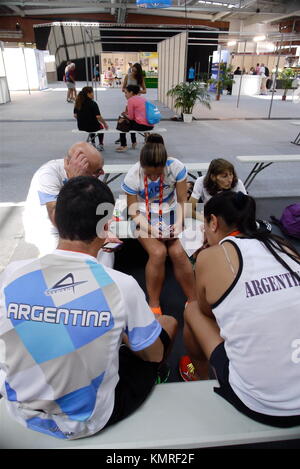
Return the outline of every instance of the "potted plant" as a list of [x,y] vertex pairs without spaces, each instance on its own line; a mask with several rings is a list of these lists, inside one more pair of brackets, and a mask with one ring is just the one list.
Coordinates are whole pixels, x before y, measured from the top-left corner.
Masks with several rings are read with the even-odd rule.
[[292,88],[292,83],[294,78],[295,72],[290,68],[285,68],[280,72],[279,73],[278,78],[281,80],[284,91],[282,96],[282,100],[286,100],[286,98],[287,90]]
[[216,90],[216,100],[219,100],[222,93],[224,89],[230,89],[232,88],[232,84],[236,82],[233,79],[232,65],[227,67],[226,63],[221,63],[217,78],[213,78],[209,80],[209,83],[215,86]]
[[206,87],[203,86],[203,84],[197,81],[189,82],[183,82],[178,84],[172,88],[167,92],[167,96],[170,96],[175,98],[174,108],[180,109],[183,114],[183,118],[184,122],[191,122],[193,109],[197,101],[209,109],[211,108],[210,103],[210,96],[208,92]]

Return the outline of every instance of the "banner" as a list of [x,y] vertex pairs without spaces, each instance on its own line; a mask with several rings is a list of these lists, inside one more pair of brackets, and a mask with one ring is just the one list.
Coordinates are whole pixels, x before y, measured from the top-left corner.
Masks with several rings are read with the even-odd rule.
[[156,0],[158,1],[152,0],[136,0],[136,5],[141,7],[148,8],[166,8],[172,6],[172,0]]

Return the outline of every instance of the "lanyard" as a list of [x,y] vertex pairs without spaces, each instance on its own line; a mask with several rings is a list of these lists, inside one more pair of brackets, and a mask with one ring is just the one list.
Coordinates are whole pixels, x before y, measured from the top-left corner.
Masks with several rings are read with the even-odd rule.
[[[163,175],[161,175],[160,178],[159,199],[159,238],[162,238],[162,212],[163,192]],[[150,224],[151,224],[151,217],[149,207],[149,200],[148,183],[148,179],[146,175],[144,177],[145,198],[146,208],[146,212],[147,218]]]

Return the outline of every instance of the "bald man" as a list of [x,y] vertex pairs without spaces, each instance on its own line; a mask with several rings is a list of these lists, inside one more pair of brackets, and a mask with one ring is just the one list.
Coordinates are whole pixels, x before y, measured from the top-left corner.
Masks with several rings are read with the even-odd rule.
[[[50,160],[38,169],[33,176],[30,186],[24,210],[23,221],[26,242],[34,245],[38,248],[40,257],[51,252],[57,247],[58,239],[58,232],[54,222],[56,200],[59,193],[65,182],[74,177],[79,176],[92,176],[97,178],[104,173],[103,169],[104,161],[100,152],[90,144],[86,142],[79,142],[72,146],[64,159]],[[111,254],[102,252],[98,260],[108,266],[112,266],[113,258]]]

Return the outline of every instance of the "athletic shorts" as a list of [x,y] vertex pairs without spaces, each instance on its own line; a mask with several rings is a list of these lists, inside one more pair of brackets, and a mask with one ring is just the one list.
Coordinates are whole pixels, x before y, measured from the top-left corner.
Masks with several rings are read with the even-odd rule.
[[300,416],[273,416],[259,413],[248,408],[239,398],[235,393],[229,383],[229,360],[224,346],[224,342],[220,343],[212,353],[210,359],[210,364],[214,370],[219,383],[220,388],[214,388],[214,391],[221,396],[231,404],[239,411],[252,419],[261,423],[276,427],[280,427],[285,428],[300,425]]
[[66,85],[68,89],[75,89],[75,83],[71,82],[66,82]]
[[[104,428],[121,420],[129,415],[137,409],[145,400],[150,393],[155,384],[160,363],[151,362],[145,361],[136,356],[126,345],[121,345],[119,352],[119,381],[115,389],[115,399],[114,408],[111,416]],[[164,345],[164,357],[170,344],[170,337],[163,328],[159,337]]]

